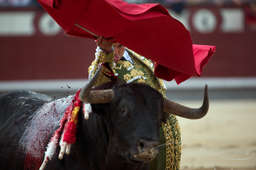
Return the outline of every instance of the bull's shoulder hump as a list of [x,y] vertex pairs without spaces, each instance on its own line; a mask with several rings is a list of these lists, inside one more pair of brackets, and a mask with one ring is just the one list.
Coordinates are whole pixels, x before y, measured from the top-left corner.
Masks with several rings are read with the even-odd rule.
[[0,95],[0,121],[4,122],[10,118],[12,116],[18,116],[27,112],[33,113],[39,107],[45,103],[50,101],[53,99],[52,98],[46,95],[38,93],[31,91],[19,90],[21,91],[15,91],[3,94]]

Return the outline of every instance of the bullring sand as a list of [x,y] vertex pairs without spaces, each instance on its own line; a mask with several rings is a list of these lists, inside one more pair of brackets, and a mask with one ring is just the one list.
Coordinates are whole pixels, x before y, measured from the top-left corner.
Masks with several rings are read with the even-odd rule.
[[[217,100],[215,101],[211,101],[209,112],[207,116],[199,120],[188,120],[181,118],[179,118],[182,134],[182,149],[183,147],[182,156],[182,160],[181,164],[182,170],[256,170],[256,100]],[[184,104],[195,107],[201,104],[196,101],[188,101]]]

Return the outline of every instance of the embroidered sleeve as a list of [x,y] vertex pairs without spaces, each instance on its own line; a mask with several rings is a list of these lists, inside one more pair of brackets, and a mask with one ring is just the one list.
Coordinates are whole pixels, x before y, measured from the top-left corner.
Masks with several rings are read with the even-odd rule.
[[[137,66],[137,70],[140,70],[144,72],[144,74],[143,75],[139,74],[136,74],[136,76],[132,75],[133,79],[129,80],[132,81],[140,83],[145,83],[156,89],[164,96],[166,96],[166,88],[163,80],[156,77],[155,78],[154,71],[154,64],[151,60],[144,57],[131,50],[128,51],[141,63],[141,64]],[[126,75],[129,76],[131,75]]]
[[[107,62],[111,63],[110,64],[112,68],[113,62],[113,52],[108,54],[107,54],[102,50],[98,47],[97,46],[95,54],[95,58],[91,65],[89,66],[88,71],[88,76],[89,74],[88,78],[91,79],[94,75],[99,66],[103,63]],[[105,77],[103,73],[101,73],[97,81],[96,82],[95,86],[96,86],[100,85],[109,81],[110,80],[106,77]]]

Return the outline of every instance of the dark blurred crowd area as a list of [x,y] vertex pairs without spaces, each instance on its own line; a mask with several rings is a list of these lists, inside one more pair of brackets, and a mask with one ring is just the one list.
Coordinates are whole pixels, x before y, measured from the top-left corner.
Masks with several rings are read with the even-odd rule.
[[[123,0],[129,3],[160,3],[165,6],[169,8],[173,8],[176,12],[182,11],[182,9],[186,7],[186,5],[211,5],[231,5],[229,4],[236,5],[250,5],[255,6],[256,2],[256,0]],[[39,7],[39,5],[36,0],[0,0],[0,7]]]
[[[188,6],[199,5],[209,5],[218,7],[231,6],[229,5],[239,7],[244,9],[247,22],[252,22],[256,25],[256,0],[123,0],[129,3],[159,3],[170,9],[176,13],[178,15],[182,13],[184,9]],[[28,8],[40,8],[40,6],[37,1],[38,0],[0,0],[0,8]]]

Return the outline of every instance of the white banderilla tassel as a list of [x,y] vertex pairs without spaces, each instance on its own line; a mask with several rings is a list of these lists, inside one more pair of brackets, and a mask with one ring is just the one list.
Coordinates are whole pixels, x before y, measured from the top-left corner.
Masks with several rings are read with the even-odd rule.
[[91,104],[87,103],[83,103],[83,109],[84,119],[88,120],[89,119],[89,115],[92,111]]
[[54,135],[50,142],[49,142],[45,153],[43,162],[40,167],[39,170],[44,170],[48,162],[48,161],[52,159],[57,147],[57,144],[58,140],[56,135]]
[[63,141],[63,135],[62,133],[60,144],[59,142],[60,150],[58,157],[61,161],[63,159],[64,155],[65,154],[69,155],[71,150],[71,144],[67,144],[69,143]]

